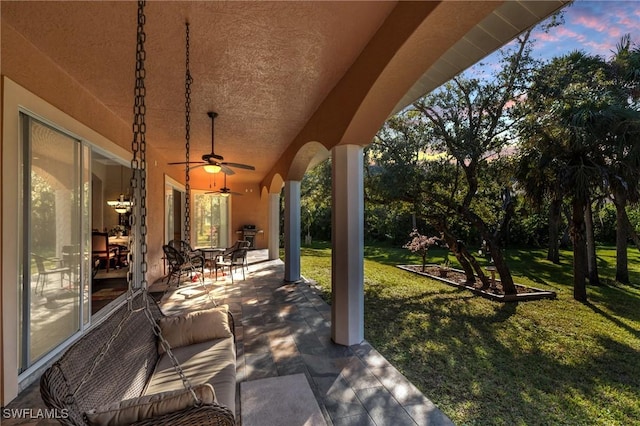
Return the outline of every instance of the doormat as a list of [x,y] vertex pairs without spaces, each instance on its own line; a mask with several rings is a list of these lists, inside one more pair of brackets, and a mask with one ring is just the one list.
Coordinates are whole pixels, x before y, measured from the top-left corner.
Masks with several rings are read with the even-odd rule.
[[241,414],[243,426],[325,426],[326,423],[313,393],[304,374],[296,374],[262,379],[240,383]]

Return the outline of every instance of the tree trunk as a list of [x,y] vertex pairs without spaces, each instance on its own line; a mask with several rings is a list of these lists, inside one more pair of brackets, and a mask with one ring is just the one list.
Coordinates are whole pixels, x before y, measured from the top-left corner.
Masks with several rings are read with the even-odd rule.
[[590,201],[588,201],[586,206],[584,215],[586,239],[587,261],[587,270],[589,282],[590,285],[598,286],[601,285],[597,267],[597,260],[593,225],[592,206]]
[[629,235],[628,220],[626,209],[626,200],[623,194],[616,193],[614,199],[614,204],[616,208],[616,281],[623,283],[629,283],[628,259],[627,246],[627,240]]
[[570,234],[572,239],[574,259],[573,265],[574,283],[574,299],[583,302],[587,302],[586,285],[587,255],[586,250],[584,215],[585,204],[583,200],[574,199],[572,203],[571,229]]
[[481,218],[473,212],[468,209],[462,211],[462,213],[475,227],[479,231],[482,238],[486,241],[495,266],[500,277],[501,283],[505,294],[512,295],[517,293],[510,271],[503,256],[500,246],[494,236]]
[[516,288],[502,252],[497,244],[486,236],[485,238],[488,243],[490,252],[495,266],[500,277],[501,284],[505,294],[508,295],[513,295],[517,294]]
[[563,235],[560,240],[560,248],[566,248],[570,247],[571,243],[571,237],[570,233],[571,227],[571,209],[567,208],[562,208],[563,212],[567,220],[567,225],[563,231]]
[[633,226],[630,222],[627,215],[625,210],[625,219],[624,219],[626,224],[627,230],[631,238],[638,249],[639,251],[640,249],[640,238],[636,232]]
[[560,264],[559,251],[559,244],[562,200],[560,199],[553,199],[549,208],[549,243],[547,255],[547,260],[551,261],[555,264]]
[[[467,283],[475,283],[475,278],[474,269],[472,265],[473,262],[477,263],[471,254],[466,249],[463,244],[459,244],[457,238],[446,229],[442,228],[438,230],[441,232],[446,243],[460,264],[465,273]],[[483,281],[483,285],[486,281],[487,288],[489,283],[487,278],[478,274],[479,278]]]

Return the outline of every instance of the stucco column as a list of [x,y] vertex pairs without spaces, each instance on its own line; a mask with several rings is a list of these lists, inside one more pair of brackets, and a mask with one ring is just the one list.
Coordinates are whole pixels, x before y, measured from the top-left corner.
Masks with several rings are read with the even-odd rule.
[[364,201],[363,196],[363,166],[362,147],[358,145],[339,145],[332,149],[332,325],[332,339],[336,343],[348,346],[361,343],[364,339],[363,246]]
[[300,280],[301,276],[300,269],[301,223],[300,206],[300,181],[290,181],[285,181],[285,218],[284,222],[285,230],[285,275],[284,280],[288,282],[294,282]]
[[274,260],[279,258],[279,249],[280,227],[280,193],[269,193],[268,197],[268,207],[269,221],[268,230],[269,234],[268,247],[268,256],[269,260]]

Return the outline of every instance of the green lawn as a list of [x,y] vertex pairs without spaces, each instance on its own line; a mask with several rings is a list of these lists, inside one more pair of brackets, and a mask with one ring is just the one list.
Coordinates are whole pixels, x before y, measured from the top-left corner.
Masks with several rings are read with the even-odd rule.
[[[511,250],[507,254],[515,282],[558,292],[558,299],[506,304],[489,301],[462,290],[395,268],[396,263],[420,263],[419,259],[403,249],[367,246],[365,252],[365,338],[433,401],[458,425],[625,425],[640,424],[640,255],[637,249],[628,250],[632,285],[621,285],[614,282],[615,249],[598,248],[600,275],[608,285],[588,288],[589,303],[583,304],[572,300],[571,252],[562,252],[562,265],[555,265],[545,260],[545,250]],[[302,249],[302,275],[317,281],[328,296],[330,289],[330,249],[328,244],[318,244]],[[440,263],[445,252],[434,250],[429,256],[429,262]]]

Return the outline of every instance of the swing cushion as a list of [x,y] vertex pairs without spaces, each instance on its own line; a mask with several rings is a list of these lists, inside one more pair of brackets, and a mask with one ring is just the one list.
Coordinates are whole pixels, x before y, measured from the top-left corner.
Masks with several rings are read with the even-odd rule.
[[[232,337],[220,339],[215,339],[178,348],[172,348],[172,352],[178,361],[185,375],[194,385],[208,383],[212,385],[215,390],[216,402],[230,409],[235,414],[236,372],[236,362],[235,345]],[[148,395],[180,389],[183,385],[167,353],[160,357],[152,376],[143,393]]]
[[[194,406],[195,402],[191,393],[186,388],[181,390],[166,392],[134,398],[122,401],[103,407],[87,411],[86,416],[90,425],[97,426],[109,426],[122,425],[134,423],[142,420],[149,419],[178,411]],[[215,395],[213,387],[208,384],[203,384],[192,387],[198,398],[203,403],[209,404],[215,402]]]
[[[163,317],[158,321],[164,338],[166,339],[172,349],[186,346],[211,340],[232,337],[228,319],[228,305],[224,304],[211,309],[190,312],[183,315],[171,316]],[[166,351],[159,341],[158,348],[159,355],[162,355]]]

